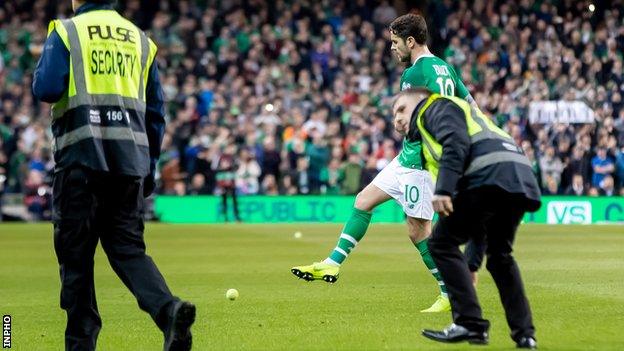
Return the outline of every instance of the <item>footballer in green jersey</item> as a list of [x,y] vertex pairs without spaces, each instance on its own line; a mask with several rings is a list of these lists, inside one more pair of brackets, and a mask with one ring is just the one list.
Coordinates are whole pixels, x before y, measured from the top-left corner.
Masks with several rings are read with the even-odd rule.
[[[400,89],[405,90],[418,87],[423,87],[432,92],[445,96],[454,96],[464,99],[473,107],[478,109],[476,102],[451,65],[431,53],[426,44],[426,23],[422,16],[408,14],[395,19],[390,26],[391,38],[392,45],[391,50],[399,61],[412,64],[401,74]],[[402,151],[397,158],[402,167],[422,166],[423,162],[422,155],[422,145],[420,140],[410,141],[404,138]],[[477,285],[477,272],[482,263],[485,250],[484,244],[471,241],[466,246],[466,255],[473,282],[473,284]]]
[[[337,244],[326,259],[309,265],[292,267],[291,271],[294,275],[307,281],[322,280],[333,284],[338,278],[340,266],[364,236],[370,223],[373,209],[380,204],[392,199],[396,200],[402,207],[407,217],[408,235],[435,279],[440,290],[440,294],[432,306],[421,312],[442,312],[450,310],[450,304],[444,282],[428,250],[427,240],[431,232],[433,184],[431,177],[424,167],[422,156],[422,149],[420,141],[410,142],[404,139],[402,152],[391,162],[357,195],[352,213],[339,236]],[[472,99],[452,68],[442,60],[432,55],[426,46],[427,30],[425,21],[421,16],[409,14],[397,18],[390,26],[392,45],[392,52],[401,62],[414,62],[403,74],[401,80],[402,89],[413,87],[426,87],[438,93],[459,96],[469,101]]]
[[[416,55],[408,46],[408,42],[413,38],[409,37],[405,40],[401,39],[399,32],[399,28],[396,34],[391,32],[392,50],[393,52],[401,62],[413,62],[411,66],[406,69],[401,76],[400,85],[400,90],[407,90],[411,88],[423,87],[435,93],[447,96],[456,96],[466,100],[466,101],[473,104],[474,100],[463,83],[459,78],[453,68],[443,60],[430,53],[426,45],[422,45],[422,49],[416,51]],[[422,147],[420,140],[410,142],[405,138],[403,141],[403,147],[399,157],[399,163],[404,167],[414,168],[415,167],[422,168],[422,159],[421,155]]]

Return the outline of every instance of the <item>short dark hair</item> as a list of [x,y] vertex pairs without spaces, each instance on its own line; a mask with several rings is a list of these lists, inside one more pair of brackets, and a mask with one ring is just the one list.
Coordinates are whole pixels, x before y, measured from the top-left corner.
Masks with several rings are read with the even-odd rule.
[[409,13],[409,14],[403,15],[397,18],[390,24],[389,28],[392,33],[406,41],[409,36],[413,37],[418,44],[422,45],[426,44],[427,38],[427,25],[423,16]]
[[404,90],[403,90],[398,93],[393,97],[391,105],[391,109],[393,110],[399,98],[403,96],[416,95],[424,95],[428,98],[432,93],[431,91],[423,87],[414,87]]

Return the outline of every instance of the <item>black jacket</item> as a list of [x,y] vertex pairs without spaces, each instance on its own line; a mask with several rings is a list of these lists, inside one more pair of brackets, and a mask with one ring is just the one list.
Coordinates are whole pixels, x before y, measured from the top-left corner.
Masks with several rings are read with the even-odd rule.
[[[423,116],[424,127],[438,143],[442,145],[442,152],[439,162],[439,172],[436,184],[435,194],[455,196],[458,192],[483,187],[497,187],[511,194],[522,194],[526,200],[526,210],[535,211],[540,207],[540,190],[536,179],[530,167],[522,163],[512,162],[500,162],[487,166],[468,175],[464,174],[473,158],[493,152],[509,149],[510,144],[504,145],[501,139],[485,139],[472,144],[470,138],[463,110],[456,104],[450,100],[441,98],[436,100],[428,107]],[[408,138],[421,138],[417,128],[416,119],[426,100],[422,101],[417,107],[412,116]],[[517,150],[512,150],[523,155],[521,149],[514,145]]]

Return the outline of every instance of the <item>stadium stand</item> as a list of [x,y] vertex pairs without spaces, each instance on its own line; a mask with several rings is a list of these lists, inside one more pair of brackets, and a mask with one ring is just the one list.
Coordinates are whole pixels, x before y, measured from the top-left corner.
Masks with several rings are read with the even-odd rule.
[[[119,10],[147,31],[159,47],[158,60],[169,119],[158,169],[158,194],[180,195],[218,193],[223,159],[233,160],[237,194],[355,194],[397,155],[401,137],[392,130],[389,105],[404,67],[391,57],[387,24],[400,13],[386,1],[257,1],[120,1]],[[431,1],[416,11],[424,12],[429,24],[432,50],[455,67],[484,112],[508,131],[529,156],[546,194],[622,196],[624,192],[624,70],[624,5],[622,1],[474,1]],[[45,39],[48,20],[71,15],[70,1],[4,0],[0,6],[0,195],[7,215],[43,220],[50,217],[51,151],[49,105],[34,102],[31,91],[32,74]]]

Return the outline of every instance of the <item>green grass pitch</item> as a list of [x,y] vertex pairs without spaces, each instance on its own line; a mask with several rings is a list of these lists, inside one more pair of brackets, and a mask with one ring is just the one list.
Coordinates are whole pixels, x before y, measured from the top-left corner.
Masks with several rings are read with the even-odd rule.
[[[299,281],[288,271],[291,267],[324,258],[333,246],[341,227],[337,225],[175,225],[153,224],[147,226],[146,237],[148,251],[160,268],[174,293],[195,303],[199,309],[194,331],[194,350],[464,350],[478,347],[438,344],[419,336],[423,327],[441,328],[450,323],[450,314],[425,315],[417,312],[431,304],[437,295],[437,286],[407,238],[405,225],[374,225],[343,267],[337,284]],[[540,350],[624,350],[624,228],[620,226],[549,226],[527,225],[520,228],[515,255],[519,262],[533,311]],[[59,287],[58,268],[53,250],[51,225],[4,225],[0,226],[0,314],[12,314],[13,350],[62,350],[65,313],[59,307]],[[98,343],[98,350],[159,350],[162,346],[162,336],[147,314],[139,310],[135,300],[111,269],[102,250],[98,249],[96,256],[96,289],[103,324]],[[512,350],[513,346],[494,285],[487,271],[482,271],[478,292],[486,317],[492,321],[490,346],[477,348],[485,350]],[[234,302],[224,298],[227,288],[238,288],[241,297]],[[293,237],[295,230],[303,233],[301,240]]]

